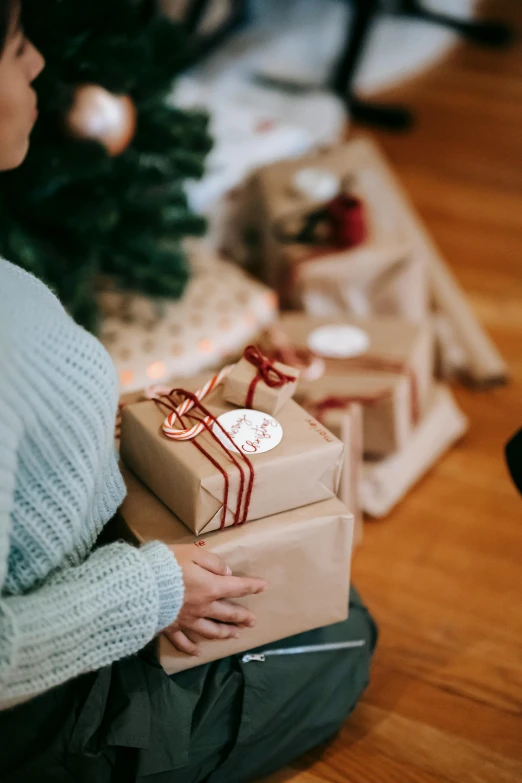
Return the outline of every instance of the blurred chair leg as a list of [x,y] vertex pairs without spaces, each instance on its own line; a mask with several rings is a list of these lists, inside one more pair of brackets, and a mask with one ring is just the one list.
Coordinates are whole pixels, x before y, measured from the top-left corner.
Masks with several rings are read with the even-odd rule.
[[353,119],[360,122],[398,131],[408,129],[412,124],[413,119],[410,111],[403,107],[377,104],[357,97],[353,92],[353,84],[356,71],[361,59],[379,4],[379,0],[353,0],[353,16],[342,53],[339,58],[330,83],[333,91],[345,101]]

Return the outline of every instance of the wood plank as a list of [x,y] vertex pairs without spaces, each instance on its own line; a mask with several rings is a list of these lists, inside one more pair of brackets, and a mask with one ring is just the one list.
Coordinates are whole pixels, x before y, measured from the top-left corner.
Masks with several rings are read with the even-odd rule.
[[411,674],[397,671],[382,663],[378,660],[375,664],[370,685],[365,695],[365,702],[402,715],[414,721],[423,721],[429,715],[431,725],[476,744],[480,744],[498,754],[506,756],[522,762],[522,747],[519,716],[475,701],[469,698],[423,681]]
[[422,721],[409,719],[398,714],[364,703],[357,710],[357,722],[348,722],[343,729],[341,735],[344,745],[355,742],[371,757],[376,753],[393,759],[427,775],[431,775],[456,783],[520,783],[522,775],[522,763],[491,751],[480,745],[463,740],[450,733],[433,727]]

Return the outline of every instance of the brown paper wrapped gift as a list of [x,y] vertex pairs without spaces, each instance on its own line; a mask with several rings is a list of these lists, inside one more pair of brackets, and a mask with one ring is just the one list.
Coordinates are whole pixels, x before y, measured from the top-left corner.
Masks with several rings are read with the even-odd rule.
[[[280,293],[283,306],[304,307],[311,315],[399,315],[415,322],[423,321],[429,309],[426,270],[423,260],[413,252],[407,228],[381,193],[380,182],[372,170],[371,163],[361,153],[359,140],[315,152],[302,158],[278,162],[259,169],[246,186],[245,198],[251,206],[245,222],[245,233],[257,236],[257,243],[251,243],[252,270]],[[317,207],[318,201],[295,187],[296,174],[306,169],[313,169],[335,175],[341,181],[351,178],[354,194],[364,203],[367,222],[367,239],[359,245],[346,249],[282,242],[277,228]]]
[[[251,254],[256,257],[251,269],[273,287],[289,291],[295,286],[297,299],[312,315],[337,314],[341,310],[347,314],[360,315],[367,313],[377,315],[393,313],[415,321],[423,320],[431,303],[443,328],[436,336],[444,377],[457,374],[480,386],[489,386],[504,382],[508,374],[506,364],[474,313],[457,280],[419,218],[404,189],[377,145],[368,138],[360,137],[343,145],[296,160],[279,162],[260,169],[248,183],[247,197],[250,208],[243,232],[257,237],[257,242],[250,242]],[[354,175],[355,190],[366,206],[370,229],[367,243],[352,250],[323,255],[316,261],[310,259],[310,248],[282,244],[276,237],[273,226],[286,215],[314,207],[314,202],[291,186],[295,175],[303,167],[315,167],[345,176]],[[407,263],[398,261],[402,255]]]
[[280,354],[290,365],[293,350],[299,355],[306,355],[310,335],[318,328],[327,325],[342,325],[355,326],[367,335],[369,345],[363,354],[346,359],[338,358],[325,358],[323,375],[314,379],[309,378],[303,369],[295,398],[330,428],[336,428],[346,405],[359,401],[363,406],[363,436],[364,452],[373,456],[384,456],[404,446],[416,424],[426,409],[432,383],[433,353],[432,333],[429,324],[417,325],[395,318],[363,319],[347,318],[321,319],[295,313],[283,314],[275,328],[267,335],[263,344],[267,351],[276,344],[281,345]]
[[435,463],[466,431],[468,427],[467,419],[459,409],[449,389],[441,384],[437,384],[434,389],[427,412],[403,449],[383,460],[377,461],[368,461],[363,464],[360,488],[362,505],[365,512],[374,517],[382,517],[388,514],[392,509],[415,484]]
[[297,267],[296,290],[303,308],[309,315],[325,317],[349,315],[361,317],[389,315],[403,317],[414,322],[419,322],[425,317],[426,305],[423,301],[425,294],[425,269],[411,253],[408,245],[391,244],[380,246],[365,246],[348,251],[341,251],[303,262]]
[[[174,441],[167,438],[161,428],[166,415],[151,400],[127,406],[122,410],[121,458],[145,484],[195,533],[201,534],[234,524],[243,519],[247,507],[246,496],[248,485],[253,475],[253,485],[246,522],[330,498],[337,494],[343,463],[344,444],[322,428],[319,434],[317,421],[291,399],[281,410],[277,419],[283,430],[283,439],[273,450],[250,456],[252,472],[240,454],[235,455],[236,462],[242,466],[244,481],[241,495],[240,472],[225,449],[217,444],[210,434],[204,432],[192,441]],[[238,408],[224,401],[220,385],[204,399],[206,407],[215,417]],[[201,446],[228,475],[228,501],[224,510],[225,481],[220,469],[201,451]],[[184,386],[194,391],[199,378]]]
[[363,524],[360,494],[360,481],[363,457],[363,420],[362,407],[357,403],[351,403],[342,410],[330,411],[324,416],[324,424],[335,436],[345,444],[345,454],[338,494],[339,498],[354,516],[354,547],[362,543],[363,531]]
[[340,501],[335,498],[240,526],[209,534],[203,539],[197,538],[131,474],[125,473],[128,493],[119,513],[139,541],[160,540],[168,544],[191,543],[201,545],[225,559],[235,575],[259,576],[269,581],[269,588],[262,594],[237,601],[256,613],[257,623],[255,628],[243,630],[239,639],[201,641],[198,659],[178,652],[165,637],[160,637],[160,660],[166,672],[170,674],[266,644],[307,630],[342,621],[347,617],[349,589],[353,518]]
[[242,408],[251,408],[271,414],[276,415],[286,402],[291,399],[296,390],[299,375],[299,371],[280,362],[270,362],[255,346],[250,346],[245,350],[244,355],[232,370],[225,380],[223,394],[225,400],[230,403]]

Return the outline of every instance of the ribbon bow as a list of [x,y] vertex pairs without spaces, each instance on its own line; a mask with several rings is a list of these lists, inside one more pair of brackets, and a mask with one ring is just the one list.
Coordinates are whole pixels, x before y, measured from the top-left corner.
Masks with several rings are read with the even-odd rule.
[[257,385],[261,380],[270,388],[281,388],[287,383],[295,381],[297,377],[286,374],[274,366],[271,360],[266,357],[255,345],[249,345],[244,352],[244,358],[257,369],[257,373],[250,383],[245,404],[247,408],[251,408],[253,403],[255,392]]

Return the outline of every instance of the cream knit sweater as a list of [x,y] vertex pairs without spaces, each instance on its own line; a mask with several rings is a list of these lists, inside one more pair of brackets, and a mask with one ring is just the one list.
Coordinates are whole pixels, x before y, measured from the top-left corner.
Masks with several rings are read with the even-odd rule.
[[139,549],[122,542],[92,550],[94,542],[123,499],[126,490],[118,467],[113,437],[117,399],[117,379],[111,360],[99,342],[72,321],[52,292],[31,275],[0,259],[0,709],[22,701],[88,671],[95,670],[137,651],[176,618],[183,599],[183,583],[180,569],[170,549],[156,541]]

